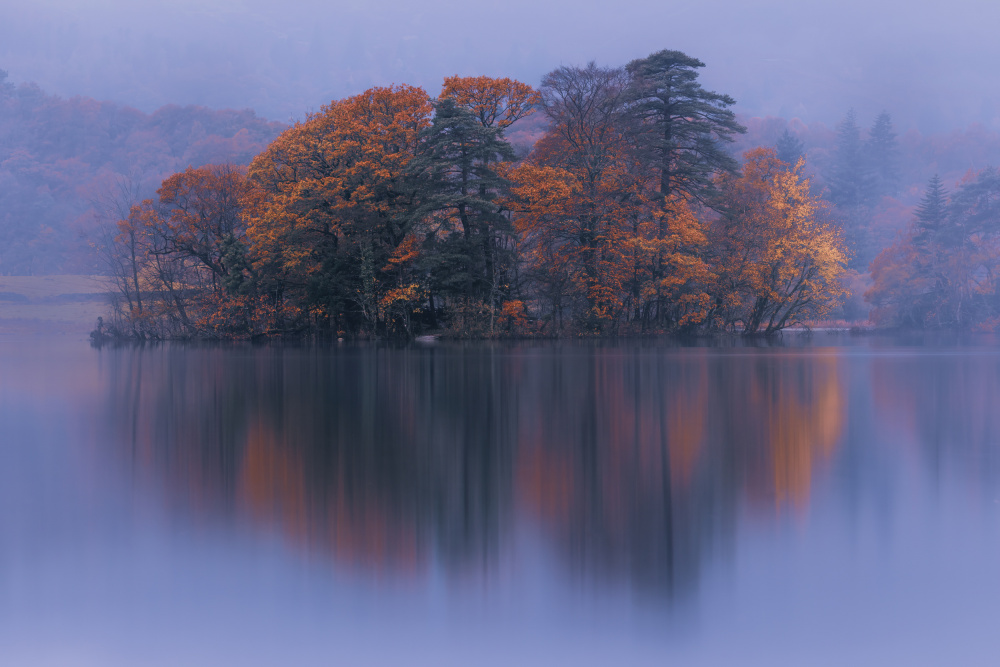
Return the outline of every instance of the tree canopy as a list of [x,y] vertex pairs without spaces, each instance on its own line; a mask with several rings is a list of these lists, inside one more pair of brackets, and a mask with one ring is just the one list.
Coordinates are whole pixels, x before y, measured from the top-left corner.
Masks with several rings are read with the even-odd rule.
[[[283,335],[411,336],[426,330],[458,336],[565,335],[711,331],[769,334],[824,314],[845,292],[840,280],[846,256],[840,236],[821,220],[822,203],[811,192],[801,159],[786,164],[770,149],[747,152],[743,169],[724,146],[745,129],[736,121],[730,96],[704,90],[696,80],[703,63],[676,51],[662,51],[623,67],[562,66],[545,75],[538,90],[509,78],[448,77],[436,99],[409,85],[378,87],[328,105],[283,132],[243,170],[227,165],[181,171],[163,181],[158,198],[131,207],[117,225],[115,266],[121,294],[116,327],[130,335],[251,337]],[[518,156],[506,138],[516,124],[539,109],[545,118],[541,136],[527,155]]]
[[639,131],[643,133],[643,147],[653,155],[660,173],[660,194],[666,197],[679,192],[704,202],[714,174],[722,172],[735,173],[739,163],[724,150],[724,144],[733,140],[731,136],[747,131],[737,121],[731,108],[736,101],[727,95],[705,90],[698,81],[698,69],[705,67],[704,63],[679,51],[663,50],[629,63],[627,68],[630,78],[627,93],[631,113],[640,120]]

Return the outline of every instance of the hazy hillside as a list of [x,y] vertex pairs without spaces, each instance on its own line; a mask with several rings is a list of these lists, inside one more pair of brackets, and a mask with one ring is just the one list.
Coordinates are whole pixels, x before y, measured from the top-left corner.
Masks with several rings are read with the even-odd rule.
[[150,195],[165,176],[186,167],[221,162],[246,163],[285,128],[282,124],[259,119],[252,111],[214,110],[198,107],[167,106],[148,114],[120,104],[83,97],[64,99],[50,95],[33,84],[14,86],[6,82],[6,74],[0,72],[0,276],[63,272],[91,273],[97,268],[86,232],[94,226],[94,201],[110,192],[119,176],[131,174]]

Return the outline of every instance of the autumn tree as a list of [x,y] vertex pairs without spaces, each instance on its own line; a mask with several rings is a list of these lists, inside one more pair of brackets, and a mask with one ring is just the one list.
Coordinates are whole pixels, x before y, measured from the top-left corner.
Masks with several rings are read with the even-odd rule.
[[484,128],[494,128],[501,134],[516,121],[529,115],[535,111],[535,107],[540,101],[540,96],[531,86],[509,78],[495,78],[484,76],[466,77],[452,76],[445,79],[440,98],[453,100],[456,106],[466,109],[473,115]]
[[758,148],[746,153],[742,176],[724,175],[719,182],[724,210],[713,231],[713,243],[716,259],[718,309],[716,316],[719,324],[750,334],[771,333],[826,313],[845,292],[839,281],[847,260],[845,247],[838,233],[817,218],[823,202],[809,193],[809,181],[801,175],[803,161],[791,167],[778,159],[773,149]]
[[520,238],[524,270],[539,311],[545,310],[555,333],[564,330],[565,318],[572,315],[575,283],[575,236],[571,217],[567,215],[565,205],[579,193],[579,184],[571,172],[563,168],[538,165],[528,161],[509,171],[511,189],[505,205],[515,211],[514,226]]
[[249,194],[249,186],[244,168],[226,164],[187,169],[165,179],[157,191],[159,207],[163,222],[159,233],[163,236],[164,251],[193,259],[205,270],[213,291],[220,292],[226,284],[232,284],[233,262],[243,264],[234,254],[244,247],[246,227],[243,208]]
[[204,277],[203,266],[199,259],[185,252],[179,252],[174,248],[171,227],[156,201],[148,199],[134,207],[128,222],[137,225],[141,232],[144,267],[143,275],[148,288],[145,327],[151,336],[156,338],[189,337],[199,333],[197,307],[196,300],[207,286]]
[[[704,63],[679,51],[663,50],[632,62],[626,67],[629,78],[626,95],[631,133],[641,160],[658,173],[659,207],[654,237],[661,246],[671,233],[672,213],[680,201],[685,200],[711,206],[714,200],[714,175],[737,172],[738,164],[725,150],[725,144],[733,141],[733,136],[746,131],[730,108],[735,102],[730,96],[705,90],[698,81],[698,71]],[[656,321],[661,328],[678,324],[673,312],[674,304],[658,289],[655,299],[644,309],[643,319]],[[674,279],[673,267],[660,248],[651,258],[651,279],[654,284],[663,285]],[[689,258],[692,266],[701,261],[694,255]]]
[[403,85],[369,90],[359,95],[332,103],[282,134],[251,165],[248,175],[263,195],[252,211],[248,229],[255,268],[271,277],[270,291],[294,312],[297,325],[352,331],[390,331],[394,325],[381,304],[403,286],[411,297],[407,307],[416,309],[420,300],[408,277],[402,278],[388,260],[408,237],[412,223],[413,191],[408,182],[407,167],[417,150],[421,131],[430,125],[431,101],[422,89]]
[[[521,214],[519,225],[543,284],[568,288],[569,294],[552,294],[550,298],[560,309],[569,302],[576,324],[589,332],[614,330],[623,311],[628,276],[627,235],[643,205],[643,179],[623,127],[627,78],[622,69],[598,67],[592,62],[586,67],[561,67],[544,76],[540,91],[542,108],[551,121],[551,129],[536,147],[530,164],[513,172]],[[568,275],[568,281],[553,280],[551,271],[554,266]],[[550,196],[559,191],[567,198],[555,203]]]
[[[666,200],[663,206],[656,206],[647,234],[640,227],[632,237],[631,244],[647,254],[643,262],[640,254],[633,264],[636,268],[647,267],[648,280],[636,280],[639,288],[637,303],[645,308],[635,314],[643,329],[657,320],[665,330],[693,330],[706,324],[712,309],[711,290],[716,280],[715,270],[708,261],[711,250],[707,226],[685,198],[675,195]],[[666,220],[665,226],[659,221]]]
[[105,251],[108,266],[117,286],[116,310],[109,324],[112,334],[159,338],[197,336],[201,337],[250,336],[263,332],[255,321],[258,309],[246,254],[244,207],[248,199],[249,188],[244,169],[230,165],[212,165],[196,169],[191,168],[164,179],[155,199],[136,200],[140,185],[133,178],[121,177],[116,194],[105,203],[106,215],[117,216],[113,231],[108,234]]
[[275,328],[273,300],[261,292],[257,273],[252,266],[247,235],[248,210],[259,197],[255,187],[247,178],[245,168],[224,164],[186,170],[166,178],[159,189],[155,215],[147,216],[150,237],[155,243],[154,254],[159,258],[173,260],[173,267],[183,267],[183,292],[198,291],[186,310],[194,314],[186,326],[207,337],[250,337],[267,333]]
[[[636,63],[627,70],[589,65],[585,68],[561,67],[545,76],[540,90],[542,107],[550,121],[550,130],[537,144],[527,164],[513,170],[516,218],[526,253],[528,274],[550,305],[552,318],[561,322],[564,310],[570,310],[575,326],[590,332],[618,331],[624,323],[640,329],[670,330],[700,324],[709,310],[706,290],[711,272],[704,258],[708,246],[704,227],[688,201],[708,187],[702,179],[715,170],[729,167],[723,154],[707,144],[738,129],[727,122],[726,98],[702,91],[692,77],[674,70],[664,57],[679,58],[675,51],[652,55],[644,67]],[[706,124],[679,117],[683,114],[707,113],[711,118]],[[692,61],[681,59],[676,69],[693,68]]]
[[933,315],[938,296],[936,286],[936,277],[926,264],[928,256],[922,253],[911,232],[907,232],[875,257],[869,267],[873,284],[865,294],[865,300],[873,306],[869,316],[873,322],[882,326],[913,328],[922,328],[933,325]]

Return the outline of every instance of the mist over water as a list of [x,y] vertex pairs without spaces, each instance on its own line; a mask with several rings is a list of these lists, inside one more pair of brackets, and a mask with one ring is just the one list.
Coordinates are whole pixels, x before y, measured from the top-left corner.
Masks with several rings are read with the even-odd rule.
[[332,655],[355,664],[546,664],[568,658],[579,664],[660,664],[667,657],[693,664],[843,664],[874,656],[894,664],[973,663],[996,650],[998,523],[1000,359],[988,338],[962,344],[821,337],[810,346],[691,348],[658,343],[467,346],[155,346],[94,350],[4,344],[0,349],[0,563],[0,659],[109,664],[328,663]]
[[902,130],[941,131],[977,123],[1000,129],[1000,101],[993,64],[998,54],[992,28],[1000,19],[1000,9],[988,3],[963,0],[944,6],[937,3],[796,1],[737,3],[725,0],[691,3],[512,2],[483,6],[447,0],[417,5],[399,0],[330,3],[309,1],[284,6],[252,0],[168,1],[145,2],[44,0],[8,8],[0,28],[0,64],[16,82],[31,81],[62,96],[81,95],[124,102],[148,111],[169,103],[253,109],[265,117],[286,122],[333,100],[355,94],[372,86],[405,83],[420,85],[435,95],[445,75],[511,76],[536,86],[543,74],[560,65],[579,65],[595,59],[602,65],[620,65],[664,48],[681,50],[706,62],[705,87],[734,95],[741,114],[799,117],[808,122],[834,123],[852,106],[865,118],[889,109]]

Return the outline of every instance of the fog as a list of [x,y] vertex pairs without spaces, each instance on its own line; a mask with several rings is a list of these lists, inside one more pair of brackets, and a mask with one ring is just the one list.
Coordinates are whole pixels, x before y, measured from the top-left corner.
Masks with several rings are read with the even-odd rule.
[[500,4],[463,3],[449,0],[418,4],[399,0],[299,2],[293,6],[257,0],[155,0],[139,3],[116,0],[42,0],[7,7],[0,22],[0,65],[15,83],[35,81],[45,90],[64,96],[82,95],[122,102],[149,111],[167,103],[253,109],[264,117],[288,122],[332,100],[378,85],[405,82],[423,86],[434,95],[444,75],[507,75],[535,85],[544,73],[561,64],[621,64],[663,48],[680,49],[705,61],[704,85],[735,96],[741,114],[798,117],[808,122],[834,123],[852,106],[865,118],[887,108],[900,130],[940,131],[976,122],[1000,129],[1000,94],[993,71],[998,49],[993,30],[1000,19],[1000,6],[967,0],[944,3],[767,0],[750,3],[720,0],[679,3],[510,0]]

